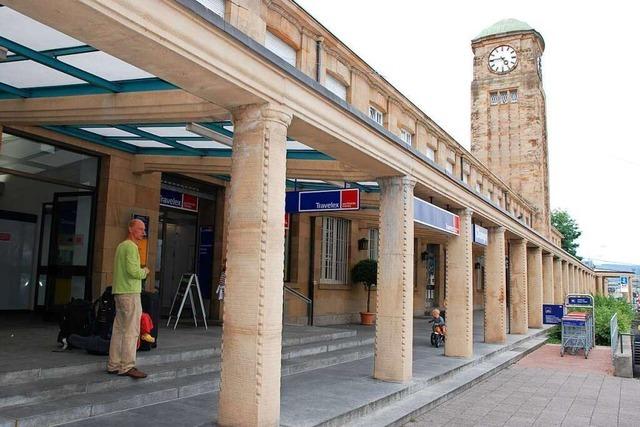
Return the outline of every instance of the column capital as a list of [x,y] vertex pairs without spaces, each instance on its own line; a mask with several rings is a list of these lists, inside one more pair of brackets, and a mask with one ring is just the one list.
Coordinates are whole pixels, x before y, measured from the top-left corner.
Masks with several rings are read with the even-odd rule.
[[506,229],[504,226],[492,226],[494,227],[489,227],[489,229],[497,233],[505,233]]
[[278,123],[287,128],[290,124],[293,116],[291,111],[284,106],[273,103],[267,104],[249,104],[236,107],[231,112],[234,124],[234,132],[238,132],[240,128],[251,128],[252,124],[268,121]]
[[408,176],[394,176],[390,177],[380,177],[375,180],[381,185],[386,185],[390,186],[395,185],[400,185],[412,188],[416,187],[415,186],[417,181],[415,178]]
[[473,211],[469,208],[460,208],[462,209],[457,209],[455,210],[456,214],[462,217],[471,217],[473,213]]
[[547,257],[554,258],[554,254],[550,253],[544,253],[543,251],[543,257]]

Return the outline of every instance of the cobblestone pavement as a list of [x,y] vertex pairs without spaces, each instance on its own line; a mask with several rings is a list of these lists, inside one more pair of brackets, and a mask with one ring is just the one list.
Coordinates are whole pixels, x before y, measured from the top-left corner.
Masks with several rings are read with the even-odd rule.
[[[557,347],[546,345],[514,365],[504,370],[408,423],[405,427],[432,426],[589,426],[640,426],[640,380],[613,377],[610,373],[596,370],[581,356],[566,356],[561,359]],[[608,352],[609,348],[600,348],[598,352]],[[568,357],[573,357],[573,365],[568,364]],[[599,358],[594,355],[593,362]]]

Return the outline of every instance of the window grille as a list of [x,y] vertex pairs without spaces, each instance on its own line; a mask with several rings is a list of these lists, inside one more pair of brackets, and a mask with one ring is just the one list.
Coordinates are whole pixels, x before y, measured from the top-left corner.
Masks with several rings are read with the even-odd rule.
[[348,258],[349,236],[350,221],[340,218],[322,217],[322,226],[321,281],[328,283],[346,284],[348,275]]
[[369,116],[376,122],[381,125],[383,125],[383,121],[384,117],[382,112],[371,106],[369,108]]
[[518,100],[518,95],[517,90],[512,90],[511,92],[510,90],[511,101],[512,103],[516,103]]
[[400,129],[400,136],[402,140],[406,143],[410,145],[412,144],[412,137],[413,135],[411,133],[404,129]]
[[491,105],[496,105],[499,103],[499,99],[498,94],[497,92],[492,92],[490,95],[490,101]]
[[500,102],[501,104],[505,104],[508,103],[509,99],[508,92],[506,91],[502,92],[500,92]]

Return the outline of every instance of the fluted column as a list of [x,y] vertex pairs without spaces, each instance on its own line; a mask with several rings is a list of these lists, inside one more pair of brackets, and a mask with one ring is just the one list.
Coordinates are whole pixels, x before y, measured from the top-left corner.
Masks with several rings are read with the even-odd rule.
[[562,303],[564,303],[564,300],[569,292],[570,292],[570,276],[569,269],[570,271],[570,266],[568,262],[563,260],[562,263],[562,280],[563,284]]
[[488,237],[488,244],[485,250],[485,277],[484,300],[484,337],[486,343],[506,343],[506,282],[505,259],[505,229],[502,227],[490,227]]
[[445,356],[473,357],[473,298],[472,275],[473,271],[472,250],[471,210],[465,209],[458,212],[460,219],[460,236],[450,236],[447,243],[447,252],[446,263],[447,267],[446,282],[447,295],[446,300],[446,319],[448,331],[445,347]]
[[403,382],[409,381],[412,375],[413,325],[413,265],[414,243],[414,205],[413,192],[415,180],[405,177],[392,177],[378,180],[380,187],[379,253],[378,264],[376,335],[375,343],[374,378],[388,381]]
[[554,278],[553,295],[553,304],[563,304],[564,291],[563,290],[563,273],[562,262],[560,258],[554,258],[553,263],[553,274]]
[[234,135],[231,168],[226,275],[228,286],[225,296],[221,381],[219,399],[218,425],[279,426],[280,398],[284,241],[284,207],[286,176],[286,144],[287,128],[293,116],[282,108],[263,105],[248,105],[233,111]]
[[554,304],[554,275],[553,266],[554,262],[553,258],[553,254],[546,253],[548,254],[543,254],[542,261],[542,273],[543,289],[543,293],[542,304]]
[[510,294],[510,330],[512,334],[526,334],[528,331],[528,314],[527,291],[527,253],[526,240],[522,239],[510,240],[510,252],[509,256],[510,278],[509,284]]
[[542,250],[538,247],[529,248],[527,258],[527,277],[528,299],[528,326],[531,328],[542,328],[542,311],[543,289],[543,281]]

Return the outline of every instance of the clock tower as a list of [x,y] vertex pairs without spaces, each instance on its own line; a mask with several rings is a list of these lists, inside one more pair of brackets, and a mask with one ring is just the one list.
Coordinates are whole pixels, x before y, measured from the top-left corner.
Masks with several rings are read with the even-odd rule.
[[496,23],[483,31],[471,42],[474,55],[473,70],[473,81],[471,87],[471,153],[536,208],[536,215],[532,219],[533,228],[548,237],[550,233],[550,216],[548,162],[545,97],[542,84],[541,59],[544,49],[544,41],[541,35],[526,23],[512,19],[507,19]]

